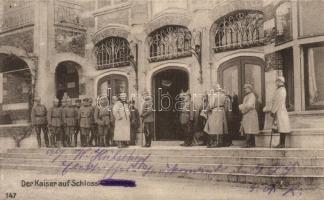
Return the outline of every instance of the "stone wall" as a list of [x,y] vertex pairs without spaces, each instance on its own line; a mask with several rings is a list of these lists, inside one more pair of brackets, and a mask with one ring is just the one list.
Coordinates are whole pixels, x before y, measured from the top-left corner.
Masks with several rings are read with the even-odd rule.
[[34,48],[34,40],[33,36],[34,32],[33,29],[29,29],[27,30],[23,30],[12,32],[8,34],[6,34],[0,35],[0,44],[4,46],[12,46],[20,49],[24,49],[26,52],[31,53],[33,52]]

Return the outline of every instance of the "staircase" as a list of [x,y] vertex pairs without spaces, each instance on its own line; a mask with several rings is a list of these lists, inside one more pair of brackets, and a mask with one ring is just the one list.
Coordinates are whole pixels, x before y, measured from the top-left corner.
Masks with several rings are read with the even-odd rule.
[[54,149],[50,148],[32,149],[28,149],[18,148],[10,149],[5,153],[0,154],[0,168],[5,169],[11,169],[36,170],[45,173],[57,174],[64,175],[72,172],[85,173],[89,174],[94,173],[101,173],[105,177],[132,177],[143,176],[148,177],[152,176],[156,177],[197,179],[215,182],[223,182],[253,184],[274,184],[283,187],[288,187],[294,185],[301,185],[305,188],[312,188],[320,186],[324,183],[324,150],[300,149],[275,149],[257,148],[245,149],[232,147],[226,148],[208,149],[204,147],[190,147],[190,148],[175,146],[159,146],[150,148],[131,147],[123,149],[114,148],[68,148]]

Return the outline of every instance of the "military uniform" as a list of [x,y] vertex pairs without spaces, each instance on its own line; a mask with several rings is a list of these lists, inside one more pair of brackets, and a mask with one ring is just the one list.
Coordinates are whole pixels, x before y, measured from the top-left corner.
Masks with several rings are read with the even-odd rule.
[[46,148],[47,147],[49,146],[48,135],[47,120],[46,118],[47,114],[47,110],[45,106],[40,104],[33,106],[31,113],[31,121],[32,125],[34,128],[37,135],[37,138],[38,146],[41,147],[41,130],[43,131]]
[[70,105],[63,108],[62,112],[64,125],[65,135],[67,142],[66,140],[68,146],[72,146],[72,138],[75,132],[75,127],[77,123],[78,114],[74,106]]
[[183,144],[181,145],[184,146],[191,146],[193,141],[193,122],[194,118],[193,105],[191,101],[190,100],[190,94],[181,94],[183,100],[180,105],[181,105],[179,116],[179,120],[180,122],[181,128],[185,136],[185,139]]
[[[75,148],[77,146],[77,142],[78,134],[80,131],[80,127],[79,122],[80,121],[76,120],[75,128],[74,137],[74,144]],[[74,108],[77,113],[77,117],[79,115],[79,111],[81,106],[81,101],[82,100],[78,99],[75,101],[76,105],[75,104]]]
[[78,116],[81,133],[81,146],[88,146],[89,142],[90,131],[91,129],[93,117],[93,108],[89,105],[88,100],[89,99],[84,99],[84,105],[80,108]]
[[[100,108],[98,106],[95,110],[94,115],[95,122],[98,126],[98,138],[97,145],[101,146],[105,146],[105,138],[109,133],[109,131],[112,119],[112,113],[109,109],[105,108]],[[106,141],[107,145],[108,145],[109,141]]]
[[58,100],[55,100],[54,103],[55,105],[51,108],[50,108],[47,116],[48,124],[50,128],[51,136],[50,135],[51,146],[57,147],[57,141],[62,140],[63,140],[62,135],[62,127],[63,123],[62,118],[62,108],[58,107]]
[[[65,148],[67,146],[66,142],[67,144],[67,140],[66,129],[65,131],[66,126],[64,126],[64,124],[62,124],[61,129],[62,128],[61,132],[62,138],[61,136],[62,144]],[[63,111],[67,106],[67,97],[65,96],[63,96],[63,98],[61,102],[62,103],[61,107],[62,111],[63,113]],[[62,118],[62,123],[65,123],[63,121],[63,120]]]
[[227,121],[225,111],[225,105],[227,101],[227,97],[226,96],[221,90],[222,90],[218,84],[217,85],[215,89],[216,92],[214,93],[209,97],[208,104],[207,112],[208,118],[204,128],[204,131],[209,134],[210,138],[210,143],[209,141],[208,147],[219,147],[224,146],[223,141],[223,135],[228,133],[227,125]]
[[134,107],[134,103],[133,101],[130,109],[131,131],[131,138],[130,143],[131,145],[135,145],[136,141],[136,135],[138,131],[138,129],[140,125],[140,118],[138,109]]
[[145,143],[144,147],[150,147],[154,128],[153,127],[154,117],[153,108],[153,104],[152,100],[150,96],[146,96],[145,98],[144,96],[144,102],[141,114],[142,120],[144,124],[143,130],[144,132],[145,139]]
[[93,139],[95,142],[95,146],[98,146],[98,128],[94,118],[94,115],[93,115],[96,108],[96,106],[93,106],[92,103],[92,98],[89,98],[89,103],[92,110],[91,127],[90,132],[91,130],[91,135],[89,140],[88,143],[89,141],[89,146],[92,146],[93,144]]

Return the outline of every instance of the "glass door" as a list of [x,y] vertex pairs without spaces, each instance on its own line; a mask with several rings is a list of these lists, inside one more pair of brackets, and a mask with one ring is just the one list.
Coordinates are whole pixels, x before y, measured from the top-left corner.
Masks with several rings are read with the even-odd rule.
[[220,83],[222,87],[230,97],[232,101],[232,112],[228,113],[229,132],[232,134],[232,139],[241,139],[239,131],[240,126],[240,122],[242,118],[242,114],[239,112],[238,105],[243,102],[244,95],[243,87],[245,83],[249,83],[253,85],[254,91],[257,97],[257,103],[256,108],[258,112],[259,118],[260,129],[264,128],[263,127],[264,119],[264,115],[262,111],[263,106],[265,101],[264,78],[264,63],[261,59],[254,57],[237,57],[226,62],[222,64],[219,68],[218,72]]

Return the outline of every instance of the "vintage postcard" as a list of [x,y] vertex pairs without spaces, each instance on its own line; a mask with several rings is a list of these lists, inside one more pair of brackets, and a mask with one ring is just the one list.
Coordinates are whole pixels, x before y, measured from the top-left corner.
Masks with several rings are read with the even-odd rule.
[[85,200],[267,200],[324,200],[324,0],[0,0],[0,200],[54,200],[58,199]]

